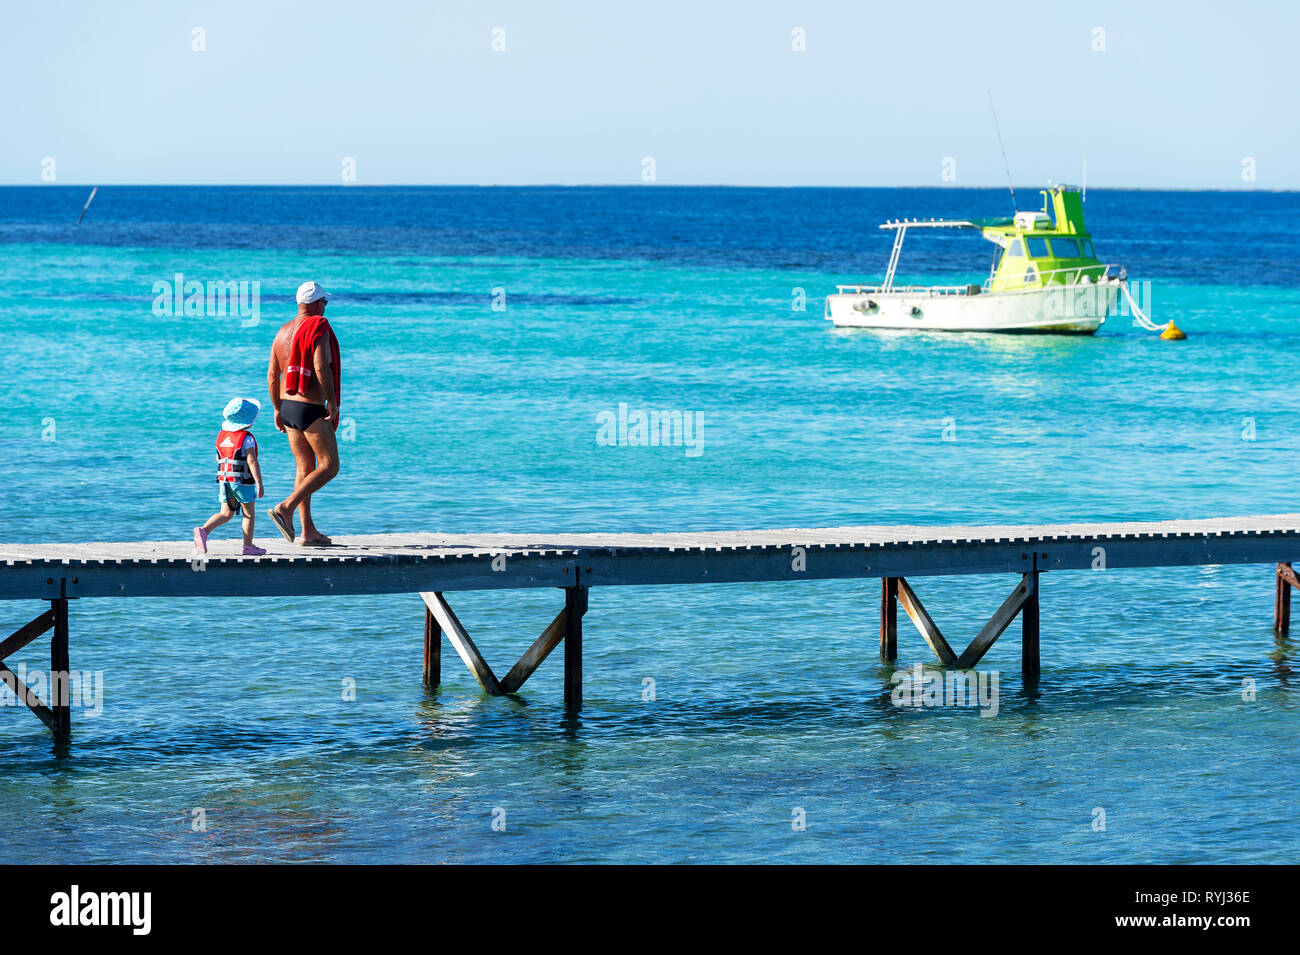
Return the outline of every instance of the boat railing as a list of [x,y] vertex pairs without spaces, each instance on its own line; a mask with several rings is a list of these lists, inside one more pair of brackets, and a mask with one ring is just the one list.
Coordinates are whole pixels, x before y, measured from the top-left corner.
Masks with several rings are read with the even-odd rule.
[[[971,283],[963,285],[940,286],[900,285],[837,285],[838,294],[921,294],[931,296],[962,295],[972,294],[972,288],[984,293],[989,292],[991,279],[987,279],[981,284]],[[1093,274],[1102,269],[1099,279],[1115,278],[1120,269],[1119,265],[1099,263],[1095,265],[1074,266],[1036,272],[1038,279],[1049,279],[1056,275],[1073,276],[1067,281],[1043,283],[1070,286],[1081,284],[1090,284],[1094,281]],[[1025,289],[1038,289],[1043,285],[1031,285]],[[1020,291],[1024,289],[1011,288],[1005,291]]]
[[970,294],[968,285],[954,286],[909,286],[895,285],[889,286],[837,285],[839,294],[855,294],[906,293],[936,295],[961,295]]

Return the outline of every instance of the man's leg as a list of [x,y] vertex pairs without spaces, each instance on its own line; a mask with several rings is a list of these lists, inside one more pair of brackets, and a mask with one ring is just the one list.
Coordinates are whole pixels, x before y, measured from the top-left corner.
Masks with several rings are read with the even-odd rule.
[[[287,519],[300,504],[336,476],[339,470],[337,447],[334,431],[328,419],[322,418],[312,423],[305,432],[305,437],[316,459],[315,467],[296,484],[293,493],[277,507],[278,514]],[[290,434],[296,433],[290,428]]]
[[285,433],[290,445],[290,449],[295,461],[295,479],[292,494],[278,505],[274,506],[271,510],[278,513],[287,524],[292,527],[293,512],[296,506],[296,497],[303,482],[316,466],[315,456],[303,432],[295,428],[286,428]]
[[[306,437],[317,463],[315,474],[320,475],[319,481],[303,499],[300,505],[300,513],[306,513],[310,522],[311,494],[337,475],[339,470],[338,455],[335,431],[327,419],[321,419],[308,428]],[[309,530],[304,523],[304,540],[328,542],[329,538],[321,534],[312,522]]]
[[[315,454],[304,432],[289,428],[287,432],[296,467],[294,491],[298,491],[304,481],[311,472],[315,470],[317,462]],[[312,521],[310,510],[310,496],[302,499],[297,509],[305,538],[312,539],[320,536]]]

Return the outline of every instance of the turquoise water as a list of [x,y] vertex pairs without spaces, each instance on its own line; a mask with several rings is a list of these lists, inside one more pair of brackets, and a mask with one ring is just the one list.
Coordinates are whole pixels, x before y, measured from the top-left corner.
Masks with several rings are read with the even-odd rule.
[[[186,190],[103,191],[80,233],[36,190],[0,190],[0,371],[8,422],[0,434],[0,541],[181,538],[213,510],[211,445],[224,403],[236,393],[263,397],[268,346],[299,282],[312,277],[340,293],[330,310],[344,353],[342,474],[315,503],[325,532],[637,530],[1191,517],[1296,511],[1290,491],[1300,443],[1291,408],[1300,351],[1300,297],[1286,239],[1263,236],[1266,264],[1247,284],[1224,285],[1210,239],[1170,247],[1129,212],[1136,201],[1181,222],[1205,204],[1257,201],[1210,195],[1090,193],[1089,212],[1103,257],[1150,281],[1154,319],[1175,317],[1190,339],[1168,344],[1116,317],[1094,338],[894,335],[831,330],[820,302],[836,283],[878,276],[888,251],[839,221],[831,238],[790,212],[780,190],[701,190],[702,196],[593,190],[536,195],[510,216],[498,189],[429,195],[428,229],[367,208],[376,191],[321,190],[343,205],[335,231],[298,219],[307,192],[226,191],[221,209],[251,202],[258,213],[177,212]],[[1022,687],[1016,625],[980,664],[1001,678],[998,716],[960,708],[904,710],[890,704],[891,673],[877,658],[879,581],[593,590],[586,622],[584,710],[566,718],[557,653],[515,698],[486,698],[447,647],[440,690],[420,687],[422,615],[419,597],[84,601],[71,606],[72,666],[104,675],[102,714],[73,711],[74,737],[66,752],[22,708],[0,706],[0,828],[32,836],[10,842],[8,861],[873,861],[1296,862],[1300,843],[1290,822],[1300,733],[1290,677],[1295,648],[1271,635],[1272,569],[1264,566],[1047,574],[1042,581],[1042,679],[1036,694]],[[451,602],[498,673],[509,667],[560,607],[558,592],[454,594]],[[152,286],[179,271],[190,279],[261,282],[260,319],[155,316]],[[698,413],[704,450],[601,446],[596,416],[620,405]],[[964,645],[1015,583],[1003,577],[913,581],[941,629]],[[932,213],[936,190],[855,196],[871,216],[985,213],[979,192]],[[269,497],[287,492],[293,471],[287,445],[266,420],[258,424]],[[898,669],[933,661],[903,616]],[[725,244],[703,211],[720,207],[746,226]],[[6,602],[7,633],[43,609],[39,602]],[[7,663],[49,664],[40,640]],[[951,278],[935,259],[919,258],[913,275]],[[217,532],[217,548],[236,545],[234,525]]]

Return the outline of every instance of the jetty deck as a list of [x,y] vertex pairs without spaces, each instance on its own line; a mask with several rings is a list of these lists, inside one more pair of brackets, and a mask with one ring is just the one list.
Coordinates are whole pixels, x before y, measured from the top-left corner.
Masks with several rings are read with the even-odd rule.
[[[581,627],[591,587],[881,578],[880,653],[885,661],[896,657],[896,607],[900,603],[943,665],[973,668],[1015,617],[1022,619],[1022,670],[1027,680],[1039,674],[1038,579],[1041,572],[1250,563],[1275,565],[1275,630],[1284,634],[1289,626],[1291,587],[1300,585],[1290,565],[1300,554],[1300,514],[1151,522],[967,526],[872,526],[674,533],[472,534],[410,533],[339,537],[330,548],[302,548],[277,538],[259,541],[269,552],[261,557],[239,557],[237,536],[212,541],[209,554],[199,558],[190,542],[0,544],[0,600],[43,599],[51,608],[0,643],[0,676],[57,733],[67,732],[70,718],[66,705],[43,706],[1,661],[51,629],[51,675],[68,671],[68,605],[71,600],[122,597],[286,596],[419,593],[425,602],[425,683],[432,688],[440,683],[440,647],[443,634],[488,693],[514,693],[557,645],[565,643],[565,699],[573,708],[581,704]],[[443,596],[455,591],[557,588],[565,591],[564,607],[505,677],[497,679]],[[907,583],[908,577],[1016,574],[1014,589],[966,650],[955,652]]]

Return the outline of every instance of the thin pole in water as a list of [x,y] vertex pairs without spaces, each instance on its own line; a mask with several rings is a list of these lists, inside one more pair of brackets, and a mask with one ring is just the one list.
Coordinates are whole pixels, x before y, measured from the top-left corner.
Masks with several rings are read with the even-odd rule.
[[1008,162],[1000,131],[993,100],[990,89],[988,96],[996,133],[1004,165],[1013,204],[1013,214],[1018,211],[1013,185]]
[[88,208],[95,197],[98,186],[92,188],[92,190],[88,198],[85,203],[76,224],[80,225]]

